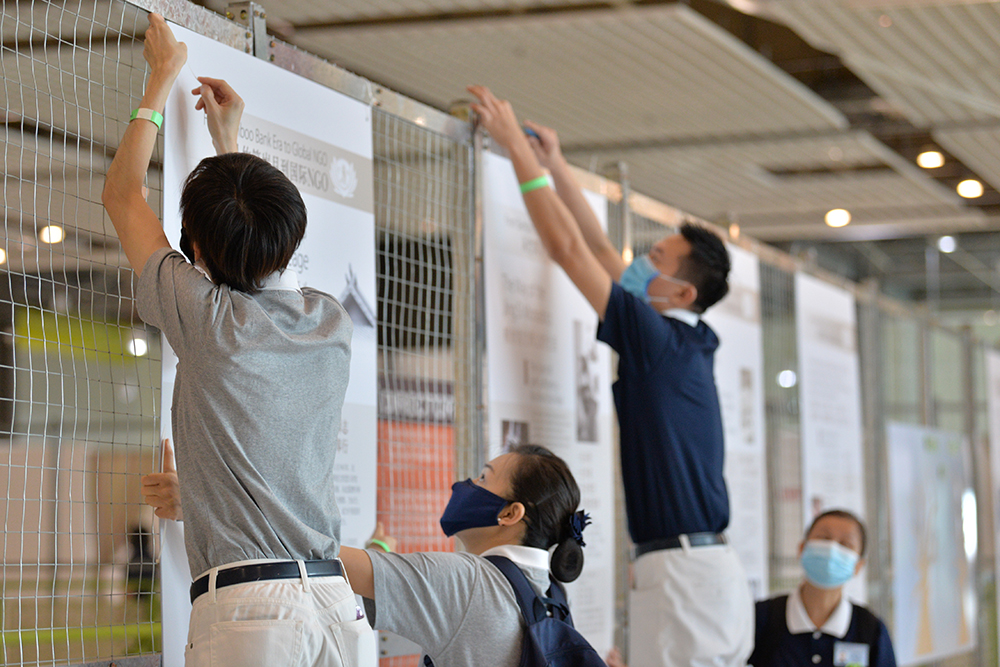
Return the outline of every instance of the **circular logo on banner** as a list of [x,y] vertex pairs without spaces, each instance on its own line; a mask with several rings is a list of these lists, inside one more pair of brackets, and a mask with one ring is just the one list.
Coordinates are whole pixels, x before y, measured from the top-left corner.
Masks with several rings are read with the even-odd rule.
[[345,198],[353,198],[358,184],[358,180],[355,168],[353,164],[341,158],[334,158],[331,168],[332,179],[332,183],[335,193]]

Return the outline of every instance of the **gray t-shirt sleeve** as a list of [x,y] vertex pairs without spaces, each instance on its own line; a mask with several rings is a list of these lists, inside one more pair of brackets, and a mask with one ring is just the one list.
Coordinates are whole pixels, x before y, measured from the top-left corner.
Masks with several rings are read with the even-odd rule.
[[160,329],[166,336],[173,349],[179,354],[197,344],[205,327],[211,324],[212,310],[219,305],[213,297],[218,288],[203,274],[195,268],[179,253],[168,246],[154,252],[147,261],[139,277],[136,290],[138,312],[143,321]]
[[369,550],[374,573],[375,609],[374,629],[389,631],[416,642],[430,655],[438,655],[443,652],[463,625],[483,569],[471,555],[460,553],[438,553],[390,554]]

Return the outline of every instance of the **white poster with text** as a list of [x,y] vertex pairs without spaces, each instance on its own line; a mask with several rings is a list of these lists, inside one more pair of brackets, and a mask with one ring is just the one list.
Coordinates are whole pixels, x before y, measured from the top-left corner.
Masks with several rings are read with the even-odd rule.
[[[615,598],[614,583],[615,532],[614,527],[614,455],[612,437],[611,361],[609,349],[596,341],[597,314],[556,263],[549,259],[528,215],[510,161],[492,154],[484,155],[484,243],[486,324],[488,373],[489,459],[519,444],[543,444],[567,462],[581,490],[581,507],[590,514],[594,523],[585,530],[585,567],[578,583],[567,586],[575,625],[603,656],[613,644]],[[603,196],[585,192],[601,223],[606,226],[607,202]]]
[[721,407],[725,437],[725,461],[724,472],[730,500],[730,520],[727,537],[740,557],[755,599],[768,597],[768,506],[766,493],[765,406],[764,395],[759,262],[753,254],[732,245],[729,249],[732,267],[729,276],[730,292],[724,299],[708,311],[704,318],[720,338],[720,346],[715,356],[715,377]]
[[[805,274],[797,273],[795,285],[797,344],[799,361],[798,386],[802,440],[802,493],[804,522],[807,526],[815,516],[827,509],[847,509],[864,519],[863,434],[855,299],[850,292]],[[866,598],[865,577],[861,575],[853,579],[846,589],[851,598],[863,602]]]
[[[996,545],[994,551],[996,572],[1000,572],[1000,351],[988,348],[985,352],[986,370],[986,379],[989,437],[989,457],[991,464],[991,483],[994,525],[993,536]],[[1000,632],[1000,613],[998,613],[998,632]],[[1000,605],[1000,596],[997,603]]]
[[[196,99],[189,91],[199,86],[196,75],[226,79],[246,103],[239,133],[239,150],[260,156],[285,173],[300,190],[308,212],[308,227],[304,238],[288,269],[296,272],[300,284],[322,290],[341,300],[354,324],[350,378],[337,447],[335,478],[338,504],[342,515],[342,543],[361,547],[375,525],[377,446],[377,336],[375,247],[371,111],[367,105],[183,28],[172,26],[177,39],[188,44],[188,60],[172,91],[165,112],[164,163],[164,227],[171,244],[177,248],[181,223],[177,206],[184,180],[202,158],[215,154],[203,112],[194,111]],[[164,620],[164,666],[182,665],[188,618],[183,619],[183,634],[173,633],[178,622]],[[190,581],[168,580],[164,572],[163,599],[178,596],[187,598]],[[164,340],[164,402],[169,406],[174,367]],[[163,437],[169,437],[170,419],[162,420]]]

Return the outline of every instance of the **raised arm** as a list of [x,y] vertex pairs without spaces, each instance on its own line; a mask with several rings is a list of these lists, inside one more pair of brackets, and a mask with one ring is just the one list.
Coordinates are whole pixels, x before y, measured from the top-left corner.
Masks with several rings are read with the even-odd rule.
[[241,117],[245,105],[242,99],[226,81],[207,77],[198,77],[201,86],[192,90],[192,94],[200,97],[194,109],[206,111],[209,131],[218,154],[238,152],[238,135]]
[[[102,195],[102,202],[114,226],[127,258],[134,271],[139,274],[153,252],[169,245],[160,221],[147,203],[142,193],[142,185],[159,129],[154,122],[138,117],[129,123],[107,174]],[[177,42],[162,16],[154,13],[149,16],[150,26],[145,35],[143,55],[152,68],[139,108],[151,110],[161,117],[168,94],[187,56],[186,44]]]
[[537,138],[529,136],[528,140],[542,166],[550,171],[555,184],[557,193],[572,214],[589,248],[614,281],[618,281],[626,265],[602,228],[596,215],[584,196],[583,192],[561,150],[557,133],[552,129],[527,120],[524,124],[537,134]]
[[[611,290],[612,276],[598,260],[588,245],[578,224],[562,199],[550,187],[540,187],[524,194],[524,202],[541,241],[550,257],[562,268],[603,320]],[[542,167],[518,122],[509,102],[496,98],[486,87],[471,86],[467,89],[480,100],[472,107],[479,113],[482,125],[499,144],[505,148],[512,162],[519,182],[527,183],[544,175]]]

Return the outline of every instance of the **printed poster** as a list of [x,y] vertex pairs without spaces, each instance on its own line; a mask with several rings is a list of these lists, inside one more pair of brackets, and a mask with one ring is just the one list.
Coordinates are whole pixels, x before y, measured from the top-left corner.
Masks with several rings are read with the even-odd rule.
[[[510,161],[487,152],[483,158],[486,333],[487,337],[489,458],[494,458],[518,444],[542,444],[567,461],[582,492],[581,508],[589,512],[594,523],[585,530],[585,566],[580,582],[567,586],[575,625],[603,656],[613,645],[615,597],[614,462],[612,431],[611,361],[609,349],[596,341],[597,314],[556,263],[549,259],[526,211]],[[585,192],[600,221],[606,226],[607,202],[603,196]]]
[[[183,181],[202,158],[215,154],[203,112],[194,111],[195,98],[189,91],[199,86],[196,75],[226,79],[246,103],[239,134],[239,150],[259,155],[279,168],[297,185],[308,209],[308,224],[305,236],[288,269],[297,272],[300,285],[317,288],[338,298],[352,317],[354,328],[350,376],[336,458],[337,499],[342,515],[342,543],[361,547],[375,526],[377,446],[377,346],[376,285],[371,116],[369,106],[178,26],[171,26],[178,40],[188,45],[188,60],[173,89],[165,110],[164,167],[164,228],[173,247],[178,248],[180,221],[178,204]],[[183,581],[187,564],[175,562],[182,551],[171,544],[182,531],[171,525],[164,533],[164,550],[171,555],[169,566],[164,568],[164,666],[182,665],[190,604],[187,600],[190,580]],[[170,406],[175,370],[175,360],[164,338],[162,433],[170,437]]]
[[973,649],[977,626],[974,563],[977,546],[975,505],[966,439],[960,434],[908,424],[890,423],[887,427],[889,454],[892,553],[893,645],[899,666],[926,664]]
[[725,438],[725,459],[724,472],[730,500],[730,521],[726,536],[741,559],[754,599],[763,599],[769,595],[768,554],[768,514],[765,440],[763,366],[759,263],[755,255],[732,245],[729,249],[732,267],[729,276],[730,291],[724,299],[707,311],[704,318],[720,338],[720,346],[715,356],[715,378],[720,400]]
[[[993,349],[985,349],[987,399],[989,434],[989,456],[991,464],[991,481],[994,525],[995,555],[996,571],[1000,573],[1000,351]],[[998,625],[1000,625],[1000,613],[997,613]]]
[[[802,489],[804,528],[810,524],[815,516],[828,509],[846,509],[864,519],[863,433],[855,299],[850,292],[805,274],[797,273],[795,285],[796,324],[799,362],[798,383],[802,439]],[[850,598],[863,603],[867,597],[865,576],[863,572],[849,583],[846,590]]]

